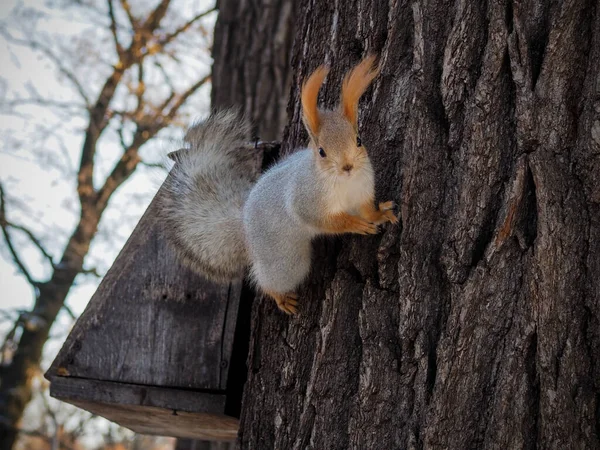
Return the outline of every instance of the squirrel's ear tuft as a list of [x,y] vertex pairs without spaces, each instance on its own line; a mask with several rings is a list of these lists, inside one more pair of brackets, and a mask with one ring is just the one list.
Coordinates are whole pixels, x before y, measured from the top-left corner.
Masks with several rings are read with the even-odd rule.
[[358,108],[358,102],[360,98],[372,81],[380,73],[380,67],[375,65],[376,55],[370,55],[353,68],[345,77],[343,82],[341,98],[341,109],[343,114],[354,127],[357,128]]
[[329,68],[325,66],[321,66],[316,69],[302,85],[301,98],[303,113],[303,119],[308,131],[311,136],[315,136],[319,133],[321,125],[320,115],[317,107],[318,93],[323,82],[329,71]]

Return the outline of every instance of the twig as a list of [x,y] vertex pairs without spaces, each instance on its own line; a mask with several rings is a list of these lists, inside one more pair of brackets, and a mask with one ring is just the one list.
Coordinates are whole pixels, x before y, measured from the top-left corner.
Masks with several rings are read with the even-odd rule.
[[167,44],[176,38],[180,34],[186,31],[196,22],[202,18],[216,11],[217,10],[216,6],[199,14],[198,14],[191,19],[173,32],[167,35],[162,39],[158,41],[159,45],[163,46]]
[[153,62],[153,63],[159,70],[163,76],[165,81],[171,92],[175,92],[175,88],[173,83],[172,83],[171,79],[168,74],[161,62],[157,59],[156,58]]
[[103,276],[98,272],[97,268],[92,268],[88,269],[81,269],[79,273],[88,275],[92,275],[96,277],[100,278]]
[[128,147],[125,141],[125,138],[123,133],[124,127],[123,121],[121,121],[121,125],[122,126],[118,127],[117,131],[119,138],[120,143],[124,151],[127,147]]
[[4,188],[0,182],[0,225],[5,241],[15,263],[21,272],[32,286],[37,287],[42,283],[34,279],[18,254],[13,244],[12,239],[8,230],[9,225],[6,219],[5,208],[5,199]]
[[38,238],[28,229],[22,225],[18,225],[8,221],[6,218],[5,209],[5,200],[3,187],[0,183],[0,225],[4,228],[12,228],[21,231],[27,235],[30,240],[38,249],[48,261],[53,268],[55,267],[53,260],[53,256],[46,250]]
[[69,306],[65,303],[64,303],[62,307],[65,311],[73,320],[77,320],[77,317]]
[[133,114],[136,118],[143,109],[144,105],[144,101],[143,97],[145,92],[144,71],[144,67],[143,66],[144,62],[142,59],[137,66],[138,70],[138,84],[136,89],[137,105]]
[[148,168],[156,168],[160,169],[165,170],[167,169],[165,165],[162,163],[150,163],[142,160],[138,163],[141,165]]
[[91,103],[82,85],[71,71],[64,66],[61,59],[57,56],[47,47],[39,42],[32,40],[20,39],[15,37],[4,29],[0,28],[0,33],[9,41],[15,44],[27,46],[33,49],[41,51],[45,56],[53,62],[61,73],[69,79],[85,103],[86,107],[89,108]]
[[[194,84],[185,92],[176,97],[176,100],[169,110],[165,115],[166,118],[171,119],[175,116],[179,109],[191,95],[195,93],[200,87],[211,80],[211,75],[209,74],[204,77]],[[168,103],[164,102],[161,110],[167,107]]]
[[46,99],[41,97],[33,97],[29,98],[20,98],[0,103],[0,106],[12,107],[26,105],[33,105],[50,106],[58,108],[67,109],[81,109],[85,110],[87,106],[74,102],[63,102],[50,99]]
[[117,22],[114,13],[113,0],[107,0],[109,16],[110,20],[110,27],[111,33],[113,37],[114,42],[116,51],[120,59],[124,50],[118,39],[117,30]]
[[156,7],[148,16],[143,24],[144,28],[146,28],[150,35],[157,29],[165,15],[170,4],[171,0],[162,0]]
[[38,238],[28,229],[22,225],[18,225],[8,221],[4,221],[7,226],[21,231],[27,235],[32,243],[33,243],[53,267],[54,267],[53,257],[43,246]]
[[133,15],[131,11],[131,8],[127,0],[121,0],[121,5],[127,16],[134,31],[136,30],[138,25],[138,21]]

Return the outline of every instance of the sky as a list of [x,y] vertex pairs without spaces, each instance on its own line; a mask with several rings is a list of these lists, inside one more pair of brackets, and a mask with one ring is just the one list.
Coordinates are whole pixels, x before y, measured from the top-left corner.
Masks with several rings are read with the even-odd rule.
[[[7,215],[9,220],[27,226],[40,238],[51,254],[58,259],[79,215],[75,175],[86,122],[79,117],[77,106],[61,109],[58,115],[50,112],[47,107],[31,106],[19,107],[19,115],[7,114],[7,105],[10,101],[35,95],[59,102],[70,103],[79,101],[76,92],[52,62],[38,52],[10,43],[0,34],[0,178],[7,196]],[[77,67],[77,73],[92,98],[101,85],[103,73],[95,68],[91,61],[105,57],[100,41],[107,36],[98,35],[98,27],[75,10],[65,11],[55,6],[61,1],[37,0],[0,0],[0,29],[8,29],[13,36],[25,35],[31,30],[74,49],[85,63]],[[109,268],[166,175],[166,170],[140,167],[129,181],[115,194],[102,220],[97,237],[86,260],[86,268],[97,268],[102,275]],[[31,309],[35,294],[25,279],[16,269],[3,239],[0,244],[0,309],[16,314],[17,310]],[[166,153],[176,148],[184,130],[171,128],[162,133],[142,150],[142,156],[150,162],[163,161]],[[79,275],[66,303],[77,316],[82,313],[100,280],[91,275]],[[22,234],[12,233],[34,277],[45,280],[51,270],[37,251]],[[175,85],[209,71],[211,62],[208,52],[182,55],[185,69],[172,78]],[[44,366],[48,365],[62,344],[74,320],[63,311],[51,332],[53,338],[45,348]],[[118,156],[117,139],[109,136],[102,144],[95,175],[101,179],[108,171]],[[179,23],[212,6],[213,1],[174,1]],[[208,113],[210,87],[206,86],[195,96],[189,108],[190,121]],[[11,323],[3,319],[0,323],[0,339],[4,336]],[[216,18],[214,14],[206,18],[205,27],[211,30]],[[24,25],[14,26],[16,18]],[[97,45],[96,54],[88,49]]]

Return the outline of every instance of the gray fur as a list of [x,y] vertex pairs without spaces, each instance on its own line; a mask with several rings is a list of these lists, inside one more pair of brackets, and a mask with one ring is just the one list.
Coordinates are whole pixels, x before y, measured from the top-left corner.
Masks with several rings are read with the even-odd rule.
[[203,122],[196,124],[189,129],[184,139],[189,148],[176,154],[176,163],[166,181],[164,194],[160,199],[160,212],[166,235],[173,244],[181,260],[194,270],[215,281],[224,282],[243,277],[249,262],[247,254],[242,221],[242,209],[248,195],[260,172],[253,149],[247,146],[251,129],[248,123],[238,112],[229,110],[216,113]]
[[[176,153],[177,162],[166,182],[166,193],[161,201],[161,212],[166,233],[179,253],[180,258],[193,269],[216,281],[226,281],[242,277],[249,265],[252,278],[261,289],[269,293],[286,294],[294,292],[309,274],[311,265],[311,243],[314,237],[325,232],[323,225],[329,215],[343,212],[355,215],[359,206],[373,200],[373,172],[365,149],[356,147],[356,138],[349,124],[331,112],[323,114],[330,119],[324,123],[321,140],[329,151],[327,158],[315,156],[317,150],[303,149],[282,160],[260,177],[255,156],[250,148],[241,148],[248,135],[248,125],[236,113],[222,112],[191,128],[185,138],[191,149]],[[349,160],[355,168],[351,178],[342,168]]]
[[320,203],[326,186],[315,174],[314,160],[311,150],[306,149],[298,151],[279,163],[262,176],[252,190],[245,205],[243,219],[252,264],[251,277],[263,290],[280,293],[291,293],[302,283],[309,273],[311,264],[311,241],[319,233],[318,222],[322,215],[323,207]]

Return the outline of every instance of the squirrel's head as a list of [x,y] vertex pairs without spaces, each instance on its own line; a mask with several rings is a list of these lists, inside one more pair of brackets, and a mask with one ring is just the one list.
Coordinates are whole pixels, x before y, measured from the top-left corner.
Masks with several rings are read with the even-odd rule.
[[315,70],[303,84],[301,96],[303,111],[303,120],[310,137],[310,144],[319,167],[333,175],[350,177],[370,161],[358,134],[358,105],[359,99],[379,72],[379,68],[374,65],[375,56],[371,55],[363,60],[350,71],[346,75],[343,82],[339,107],[332,111],[320,110],[317,105],[318,94],[321,86],[329,70],[326,66],[321,66]]

